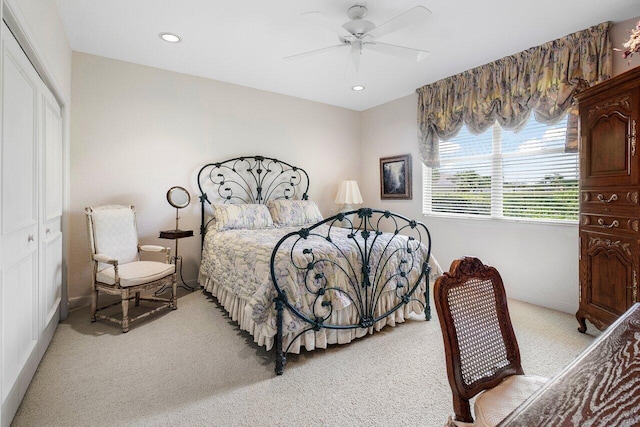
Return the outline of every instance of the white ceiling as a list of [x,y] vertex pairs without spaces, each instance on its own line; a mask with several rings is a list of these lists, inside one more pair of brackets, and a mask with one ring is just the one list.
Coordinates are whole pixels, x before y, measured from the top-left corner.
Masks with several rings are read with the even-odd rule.
[[[71,46],[74,50],[269,91],[361,111],[410,94],[418,87],[605,21],[620,22],[640,15],[640,0],[371,0],[364,2],[351,0],[56,0]],[[300,14],[311,11],[319,11],[340,25],[348,20],[346,10],[355,3],[366,4],[369,10],[368,19],[378,25],[417,5],[426,7],[433,13],[424,25],[415,25],[385,36],[380,41],[430,51],[430,55],[422,62],[412,62],[371,51],[363,52],[358,73],[347,67],[348,48],[292,61],[284,61],[282,57],[337,44],[337,36],[323,28],[311,25]],[[182,36],[182,43],[170,44],[159,39],[160,32],[172,32]],[[356,84],[364,85],[367,89],[357,93],[350,89]]]

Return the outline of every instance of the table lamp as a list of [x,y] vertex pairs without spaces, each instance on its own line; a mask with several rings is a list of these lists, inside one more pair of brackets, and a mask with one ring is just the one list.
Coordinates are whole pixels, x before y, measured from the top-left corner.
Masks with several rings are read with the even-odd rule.
[[[360,193],[357,182],[354,180],[344,180],[340,186],[334,202],[337,204],[342,204],[343,208],[339,212],[347,212],[355,209],[354,204],[362,204],[363,200]],[[353,222],[353,214],[346,216],[342,223],[342,227],[350,227]]]

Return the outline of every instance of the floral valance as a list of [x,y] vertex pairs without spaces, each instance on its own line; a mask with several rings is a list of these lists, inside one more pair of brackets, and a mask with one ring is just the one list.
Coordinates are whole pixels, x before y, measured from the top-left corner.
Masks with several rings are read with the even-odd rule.
[[608,79],[612,71],[612,48],[609,36],[610,23],[607,22],[478,67],[422,87],[418,89],[418,121],[420,152],[424,163],[432,167],[439,167],[439,141],[454,137],[465,123],[473,133],[484,133],[496,120],[505,129],[518,130],[525,125],[532,111],[538,121],[551,124],[560,120],[572,105],[573,95],[576,91]]

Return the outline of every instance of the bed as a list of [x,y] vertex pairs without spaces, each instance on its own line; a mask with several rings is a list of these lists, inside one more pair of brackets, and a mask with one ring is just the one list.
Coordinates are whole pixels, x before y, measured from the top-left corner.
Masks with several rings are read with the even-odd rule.
[[430,320],[429,286],[431,274],[437,274],[439,268],[431,256],[431,239],[426,225],[388,211],[364,208],[323,218],[316,204],[308,198],[309,176],[303,169],[273,158],[261,156],[246,156],[203,165],[198,175],[201,209],[202,258],[198,281],[205,291],[214,296],[240,328],[250,333],[257,344],[269,350],[275,348],[276,374],[283,374],[287,353],[299,353],[302,348],[309,351],[332,344],[344,344],[389,325],[393,326],[416,314]]

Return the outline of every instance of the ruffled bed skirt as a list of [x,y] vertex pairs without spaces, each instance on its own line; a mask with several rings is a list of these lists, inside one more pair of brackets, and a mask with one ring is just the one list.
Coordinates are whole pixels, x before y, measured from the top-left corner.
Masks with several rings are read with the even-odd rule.
[[[424,308],[419,302],[412,301],[389,316],[377,322],[369,328],[363,328],[339,330],[333,329],[322,329],[318,331],[308,331],[294,341],[289,349],[290,353],[299,353],[302,346],[308,351],[318,348],[325,348],[330,344],[346,344],[355,339],[382,329],[386,325],[394,326],[398,323],[403,323],[411,313],[424,314]],[[203,289],[215,297],[228,313],[232,319],[238,323],[240,328],[250,333],[253,337],[255,343],[269,350],[274,346],[275,335],[265,334],[263,329],[251,317],[252,312],[248,305],[249,302],[237,296],[200,270],[199,282]],[[353,324],[357,318],[357,312],[351,305],[342,309],[334,311],[327,323],[336,324]],[[381,314],[394,306],[397,301],[392,291],[382,297],[378,304],[378,310]],[[295,331],[284,335],[283,349],[287,348],[289,341],[293,339],[299,331]],[[424,301],[424,284],[417,289],[414,295],[419,301]],[[285,312],[289,309],[285,308]]]

